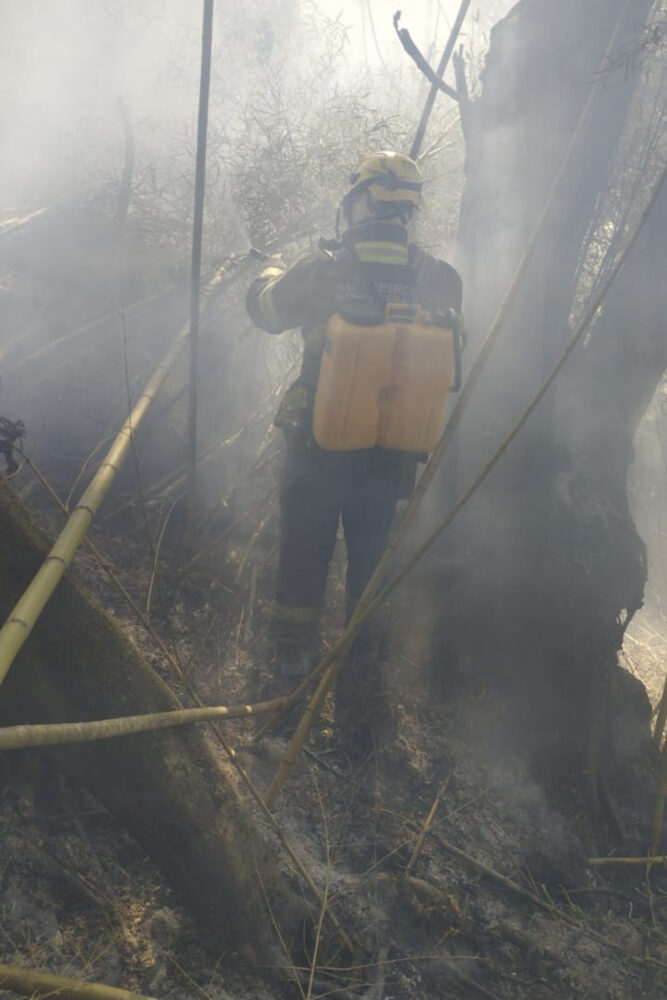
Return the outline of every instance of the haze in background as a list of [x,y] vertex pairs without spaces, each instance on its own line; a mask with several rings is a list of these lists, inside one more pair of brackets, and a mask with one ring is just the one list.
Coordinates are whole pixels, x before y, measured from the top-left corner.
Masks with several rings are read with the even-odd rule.
[[[183,169],[191,166],[184,153],[191,157],[196,117],[202,4],[191,0],[61,0],[56,5],[36,0],[0,0],[2,107],[0,117],[4,148],[0,171],[0,212],[5,216],[56,198],[75,198],[98,187],[122,169],[123,134],[115,102],[124,100],[136,134],[138,163],[150,161],[156,170],[168,169],[167,159],[175,159]],[[398,0],[280,0],[272,4],[227,0],[216,5],[212,92],[212,127],[224,144],[236,119],[242,120],[275,75],[295,77],[321,65],[323,74],[334,72],[328,84],[345,83],[345,77],[387,70],[407,72],[412,86],[419,75],[400,47],[391,22]],[[410,2],[402,4],[402,23],[436,64],[460,1]],[[478,71],[491,24],[513,4],[507,0],[472,7],[461,40],[471,53],[473,74]],[[321,62],[337,49],[335,64]],[[297,103],[291,110],[297,118],[300,111]]]

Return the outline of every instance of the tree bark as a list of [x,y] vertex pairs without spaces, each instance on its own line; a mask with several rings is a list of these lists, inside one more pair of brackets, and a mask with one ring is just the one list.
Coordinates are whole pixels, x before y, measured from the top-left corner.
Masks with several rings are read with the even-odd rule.
[[[441,546],[441,557],[458,562],[456,588],[448,593],[435,632],[435,669],[447,663],[492,683],[511,706],[507,737],[513,748],[527,750],[550,771],[555,759],[593,768],[595,784],[611,706],[630,686],[648,735],[647,704],[616,667],[625,621],[641,603],[645,572],[644,551],[628,510],[625,482],[634,428],[665,367],[664,281],[651,288],[649,309],[641,304],[651,283],[639,279],[649,260],[665,260],[655,243],[661,231],[657,216],[637,247],[586,347],[579,348],[554,388]],[[630,44],[653,6],[645,0],[626,7],[624,0],[554,3],[549,0],[524,0],[493,30],[481,99],[468,108],[467,180],[461,215],[460,238],[472,356],[484,337],[552,185],[611,38],[615,52]],[[458,443],[458,492],[465,488],[536,391],[570,334],[568,325],[581,250],[609,175],[637,78],[615,72],[593,96],[583,136],[559,191],[557,206],[538,245],[517,302],[462,425]],[[444,470],[441,495],[451,491],[452,465]]]

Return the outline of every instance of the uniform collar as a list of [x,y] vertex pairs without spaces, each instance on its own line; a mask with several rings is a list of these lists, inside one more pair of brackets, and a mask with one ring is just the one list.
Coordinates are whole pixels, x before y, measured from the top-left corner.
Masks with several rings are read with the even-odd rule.
[[408,261],[407,232],[404,226],[393,223],[374,220],[370,220],[349,228],[342,234],[342,242],[344,246],[352,247],[360,261],[371,263],[381,263],[399,265],[407,265]]

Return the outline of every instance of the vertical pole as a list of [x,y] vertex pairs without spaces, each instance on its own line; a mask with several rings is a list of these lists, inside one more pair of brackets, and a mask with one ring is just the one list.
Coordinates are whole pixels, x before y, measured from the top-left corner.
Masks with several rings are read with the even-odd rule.
[[[436,71],[438,77],[442,79],[450,59],[464,20],[472,0],[462,0],[461,5],[447,43]],[[428,95],[409,155],[413,159],[417,158],[421,149],[428,121],[439,90],[437,84],[432,84]]]
[[194,541],[196,498],[197,424],[198,341],[199,337],[201,268],[207,133],[212,43],[212,29],[214,0],[204,0],[203,11],[202,42],[196,157],[190,296],[190,370],[189,377],[188,436],[189,444],[187,542],[190,547]]

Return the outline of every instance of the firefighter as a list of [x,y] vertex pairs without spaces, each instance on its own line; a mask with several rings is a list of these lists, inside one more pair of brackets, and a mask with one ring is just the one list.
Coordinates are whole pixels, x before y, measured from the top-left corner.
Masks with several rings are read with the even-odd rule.
[[[247,292],[247,309],[254,323],[273,335],[300,326],[304,343],[301,373],[283,397],[274,423],[286,437],[286,455],[280,491],[280,546],[271,626],[276,658],[270,695],[289,693],[310,670],[318,657],[318,627],[332,555],[341,519],[347,552],[346,601],[348,619],[387,543],[397,503],[412,493],[417,469],[439,436],[448,392],[460,360],[462,285],[456,270],[408,241],[408,224],[421,204],[422,177],[418,165],[405,155],[384,151],[367,155],[353,174],[338,211],[337,234],[343,229],[341,240],[324,243],[286,270],[280,260],[271,260]],[[371,711],[377,697],[378,627],[369,624],[361,633],[340,676],[335,696],[337,726],[362,734],[360,709]],[[402,410],[391,412],[392,403],[406,395],[394,370],[411,371],[416,365],[423,368]],[[424,422],[433,425],[424,438]],[[401,349],[409,353],[397,364]]]

